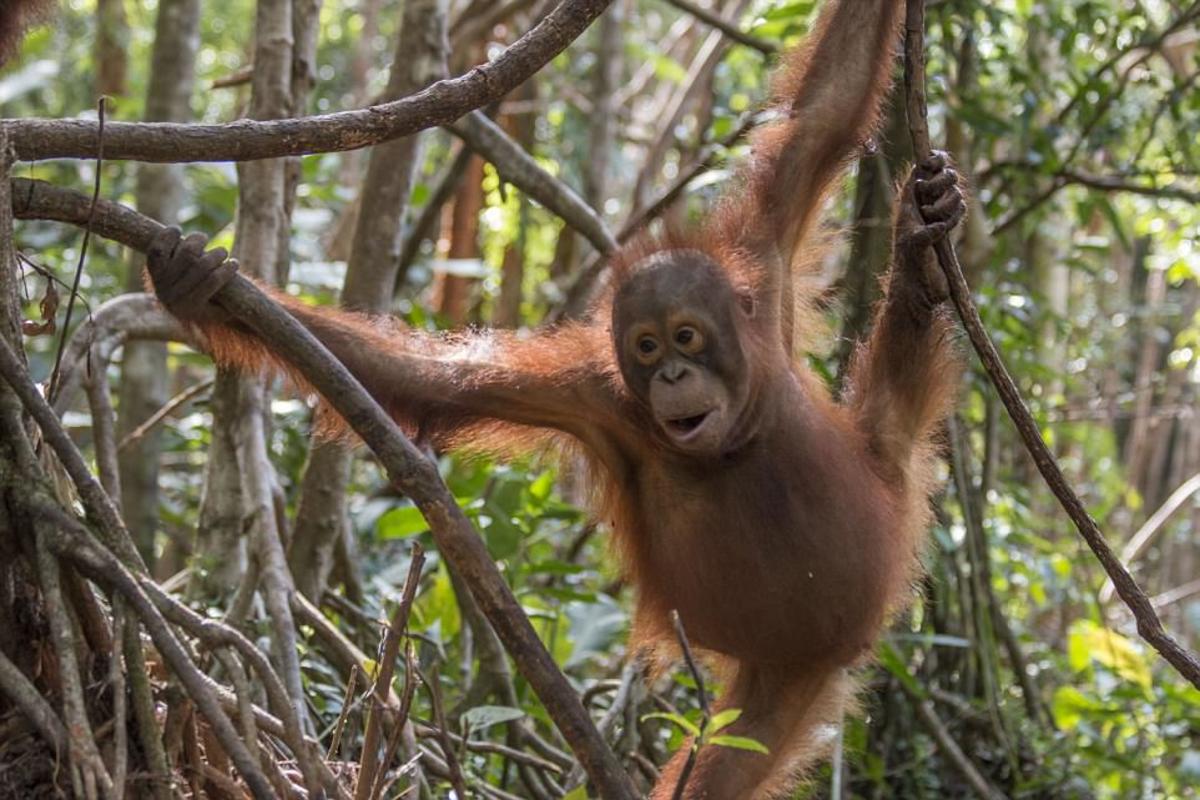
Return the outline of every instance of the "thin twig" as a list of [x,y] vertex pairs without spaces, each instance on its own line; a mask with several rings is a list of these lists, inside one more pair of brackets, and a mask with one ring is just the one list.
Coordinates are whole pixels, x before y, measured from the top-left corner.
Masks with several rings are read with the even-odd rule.
[[913,701],[919,718],[938,743],[943,754],[958,770],[977,796],[984,800],[1005,800],[1005,795],[989,783],[967,757],[937,714],[931,700],[913,697]]
[[735,41],[758,51],[765,56],[773,56],[779,49],[774,43],[743,31],[733,22],[727,21],[718,15],[687,0],[665,0],[671,5],[706,24],[719,30],[726,36]]
[[428,690],[434,714],[434,720],[439,741],[448,770],[450,781],[458,798],[467,798],[465,779],[461,769],[453,743],[450,737],[446,721],[440,687],[438,671],[434,670],[432,678],[425,675],[423,671],[417,668],[417,675]]
[[[432,236],[443,208],[454,194],[474,154],[472,150],[464,145],[458,148],[458,152],[438,180],[433,191],[416,220],[404,235],[401,251],[398,261],[397,276],[401,277],[407,274],[409,268],[416,259],[423,242]],[[397,291],[402,288],[398,281]]]
[[[943,239],[935,245],[936,254],[949,285],[950,295],[974,348],[1026,447],[1047,484],[1112,581],[1118,594],[1134,615],[1139,635],[1164,657],[1181,676],[1200,689],[1200,660],[1166,632],[1149,599],[1109,546],[1097,524],[1063,474],[982,322],[950,239]],[[931,149],[924,89],[925,73],[923,0],[908,0],[906,21],[905,78],[909,128],[917,160],[927,157]]]
[[112,404],[112,396],[105,365],[94,365],[90,374],[85,379],[89,407],[96,464],[101,484],[119,511],[121,494],[120,485],[120,475],[115,434],[115,416]]
[[[623,668],[620,680],[615,682],[615,693],[610,705],[598,724],[601,734],[608,737],[624,715],[628,706],[634,703],[635,687],[643,674],[643,666],[638,658],[630,658]],[[582,770],[576,765],[572,769],[564,783],[566,789],[571,790],[582,784],[584,776]],[[585,706],[588,698],[585,694]]]
[[[243,740],[253,747],[258,741],[258,731],[253,711],[251,685],[242,664],[228,648],[219,647],[214,650],[214,655],[228,676],[237,700],[238,716],[241,727]],[[263,758],[260,750],[260,762],[265,769],[269,769],[268,758]]]
[[81,279],[91,235],[96,206],[101,188],[104,153],[104,133],[106,114],[106,97],[101,97],[98,102],[98,118],[94,182],[88,217],[84,230],[77,264],[70,290],[64,319],[47,392],[48,397],[52,403],[59,389],[58,384],[62,358]]
[[326,761],[332,761],[338,758],[341,740],[347,719],[354,702],[354,697],[357,687],[358,678],[361,672],[360,666],[356,663],[351,665],[351,671],[348,679],[341,709],[335,723],[326,756]]
[[405,676],[399,711],[392,723],[392,728],[369,796],[369,800],[377,800],[381,795],[388,769],[398,750],[406,727],[416,687],[416,662],[414,656],[412,639],[405,641]]
[[[687,636],[679,614],[673,609],[670,615],[676,636],[682,650],[686,665],[696,684],[699,703],[702,715],[699,728],[702,734],[707,731],[711,715],[707,693],[703,677],[693,656]],[[681,800],[698,756],[701,744],[698,740],[691,744],[687,759],[681,772],[672,796],[672,800]]]
[[[1120,557],[1123,563],[1129,566],[1142,555],[1158,532],[1183,504],[1200,490],[1200,473],[1197,473],[1176,488],[1160,507],[1154,511],[1122,549]],[[1111,600],[1114,589],[1111,579],[1104,584],[1099,595],[1099,602],[1104,605]]]
[[181,407],[206,390],[212,387],[214,382],[213,377],[199,382],[181,391],[170,399],[142,423],[120,440],[117,446],[118,452],[122,451],[134,444]]
[[617,248],[617,240],[596,211],[568,185],[548,172],[516,142],[485,114],[476,110],[447,128],[464,141],[469,148],[493,164],[502,179],[512,184],[560,217],[573,229],[583,234],[598,251],[608,254]]

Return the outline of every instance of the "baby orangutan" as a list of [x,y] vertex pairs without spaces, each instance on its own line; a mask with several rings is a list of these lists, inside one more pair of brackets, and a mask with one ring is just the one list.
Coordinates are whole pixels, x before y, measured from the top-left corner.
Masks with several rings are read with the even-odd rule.
[[[634,242],[614,258],[612,287],[587,320],[521,336],[500,331],[434,336],[277,296],[406,428],[443,447],[534,448],[559,438],[575,445],[592,467],[596,515],[609,524],[637,600],[633,646],[673,652],[670,611],[677,610],[691,639],[723,678],[722,707],[743,709],[729,733],[755,738],[770,750],[766,755],[718,746],[703,747],[684,796],[720,800],[772,797],[787,791],[828,746],[827,725],[835,723],[854,691],[846,670],[868,658],[885,622],[908,602],[929,517],[928,498],[934,480],[937,430],[952,404],[959,372],[945,285],[931,248],[961,220],[965,206],[957,175],[942,153],[917,166],[901,189],[896,212],[893,262],[870,336],[854,356],[845,397],[835,402],[796,346],[816,299],[815,265],[823,251],[816,222],[823,200],[863,141],[873,132],[892,69],[902,0],[828,1],[806,45],[786,57],[774,88],[781,117],[756,134],[753,157],[706,221],[694,230]],[[278,363],[269,346],[210,301],[237,268],[220,250],[205,253],[205,237],[168,230],[149,249],[149,271],[157,295],[172,313],[191,324],[218,361],[252,370]],[[670,798],[687,755],[684,747],[665,769],[652,797]]]

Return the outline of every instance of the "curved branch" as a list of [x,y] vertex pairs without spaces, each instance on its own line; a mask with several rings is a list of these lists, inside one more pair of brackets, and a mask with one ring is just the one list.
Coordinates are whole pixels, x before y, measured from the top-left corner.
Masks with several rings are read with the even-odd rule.
[[[373,451],[399,489],[412,498],[429,525],[440,553],[460,574],[518,666],[603,797],[624,800],[638,797],[631,780],[596,728],[571,685],[553,661],[482,541],[442,480],[435,463],[427,460],[347,369],[328,351],[311,333],[249,281],[239,275],[218,293],[215,300],[275,349],[325,399]],[[118,204],[101,200],[92,219],[93,231],[143,251],[162,224]],[[50,218],[81,224],[87,219],[88,197],[44,183],[26,190],[24,210],[25,217],[37,217],[40,203]],[[66,208],[79,210],[75,219],[67,219]]]
[[596,211],[568,185],[553,176],[494,122],[481,112],[473,112],[447,129],[463,140],[468,147],[494,165],[501,178],[519,188],[536,201],[563,219],[572,228],[585,236],[600,253],[609,254],[618,248],[617,240]]
[[114,298],[100,306],[92,316],[73,331],[64,354],[58,394],[52,403],[57,414],[62,415],[72,406],[77,392],[84,381],[86,372],[106,369],[116,350],[128,342],[136,340],[175,341],[197,346],[184,327],[166,312],[151,294],[125,294]]
[[[605,10],[612,0],[564,0],[548,16],[495,59],[460,76],[438,82],[411,96],[366,108],[310,117],[263,121],[243,120],[217,125],[107,122],[104,131],[104,155],[106,159],[169,163],[212,161],[241,161],[358,149],[452,122],[472,110],[494,103],[532,76],[570,44]],[[0,120],[18,159],[28,161],[52,158],[95,158],[98,148],[98,124],[92,120]]]

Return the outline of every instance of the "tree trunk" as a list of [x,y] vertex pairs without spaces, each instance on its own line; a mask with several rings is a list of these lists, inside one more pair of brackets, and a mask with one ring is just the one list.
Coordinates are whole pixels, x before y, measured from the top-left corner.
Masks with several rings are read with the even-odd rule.
[[894,188],[898,169],[911,158],[904,106],[899,92],[892,92],[885,129],[882,137],[883,147],[859,160],[854,199],[854,216],[850,252],[843,280],[842,304],[845,310],[842,330],[838,342],[839,376],[844,375],[858,341],[866,334],[874,305],[880,296],[880,278],[889,261],[891,250],[891,223]]
[[[479,218],[484,202],[482,183],[484,175],[484,161],[478,156],[472,156],[468,164],[451,208],[448,236],[450,246],[446,257],[450,260],[478,260],[481,256],[479,241]],[[461,326],[467,322],[472,290],[477,282],[476,278],[448,273],[440,275],[437,292],[437,309],[454,326]]]
[[[515,328],[521,324],[521,306],[523,299],[526,235],[529,222],[530,201],[522,192],[519,198],[519,216],[517,234],[505,249],[502,263],[500,292],[493,312],[493,323],[496,327]],[[507,115],[503,120],[503,125],[511,137],[528,153],[534,154],[536,141],[536,115],[532,110],[535,106],[538,92],[536,78],[528,81],[514,92],[513,99],[520,101],[523,108],[520,113]]]
[[[160,0],[157,13],[155,41],[147,90],[145,120],[187,122],[192,116],[191,108],[196,54],[199,46],[200,0]],[[146,563],[154,565],[155,537],[159,514],[158,476],[161,445],[160,431],[156,428],[119,453],[119,464],[122,512]],[[130,342],[124,349],[118,404],[117,441],[136,428],[167,401],[168,381],[166,345],[158,342]],[[168,224],[176,222],[185,197],[182,165],[141,164],[137,172],[136,206],[142,213]],[[141,254],[133,257],[126,283],[128,292],[143,291]]]
[[123,0],[96,0],[96,37],[94,51],[96,66],[95,94],[117,96],[125,94],[128,68],[128,55],[130,43],[130,30]]
[[[402,224],[422,154],[421,136],[412,136],[375,147],[370,154],[342,296],[343,307],[370,313],[385,313],[390,309],[399,261]],[[344,443],[322,442],[313,447],[303,481],[293,542],[288,557],[297,588],[317,603],[327,583],[338,538],[351,536],[345,498],[351,462],[350,450]],[[405,7],[387,91],[388,101],[410,95],[443,76],[446,70],[446,34],[447,0],[409,0]]]

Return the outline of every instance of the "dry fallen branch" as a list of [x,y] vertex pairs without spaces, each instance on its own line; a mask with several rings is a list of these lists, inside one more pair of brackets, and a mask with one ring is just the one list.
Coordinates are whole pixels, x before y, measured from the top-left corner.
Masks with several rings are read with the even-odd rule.
[[[1166,632],[1150,600],[1109,546],[1097,524],[1069,483],[1044,440],[1013,379],[1007,370],[979,315],[950,239],[942,239],[935,247],[940,264],[949,284],[950,296],[972,344],[1027,449],[1047,484],[1112,581],[1118,594],[1134,615],[1139,635],[1159,652],[1185,679],[1200,689],[1200,660]],[[905,59],[905,82],[909,127],[917,159],[925,158],[931,150],[925,95],[924,0],[907,0]]]
[[[264,121],[245,120],[215,125],[110,122],[105,126],[104,153],[105,159],[168,163],[208,161],[242,161],[359,149],[450,122],[475,109],[494,103],[522,84],[575,40],[612,0],[564,0],[551,13],[492,62],[474,67],[468,74],[438,82],[411,96],[367,108],[310,117]],[[89,120],[23,120],[0,120],[19,159],[27,161],[54,158],[94,158],[97,153],[97,123]]]
[[[406,437],[353,376],[303,326],[247,280],[238,276],[216,296],[221,306],[248,325],[322,395],[378,457],[393,482],[415,502],[429,524],[440,552],[463,578],[519,668],[578,757],[598,791],[604,798],[634,798],[638,794],[616,757],[599,734],[569,682],[555,664],[497,568],[483,542],[442,481],[436,467]],[[34,186],[14,184],[14,213],[21,218],[55,219],[80,225],[87,217],[87,197],[39,182],[27,181]],[[94,211],[93,231],[143,252],[161,224],[121,205],[103,200]]]

